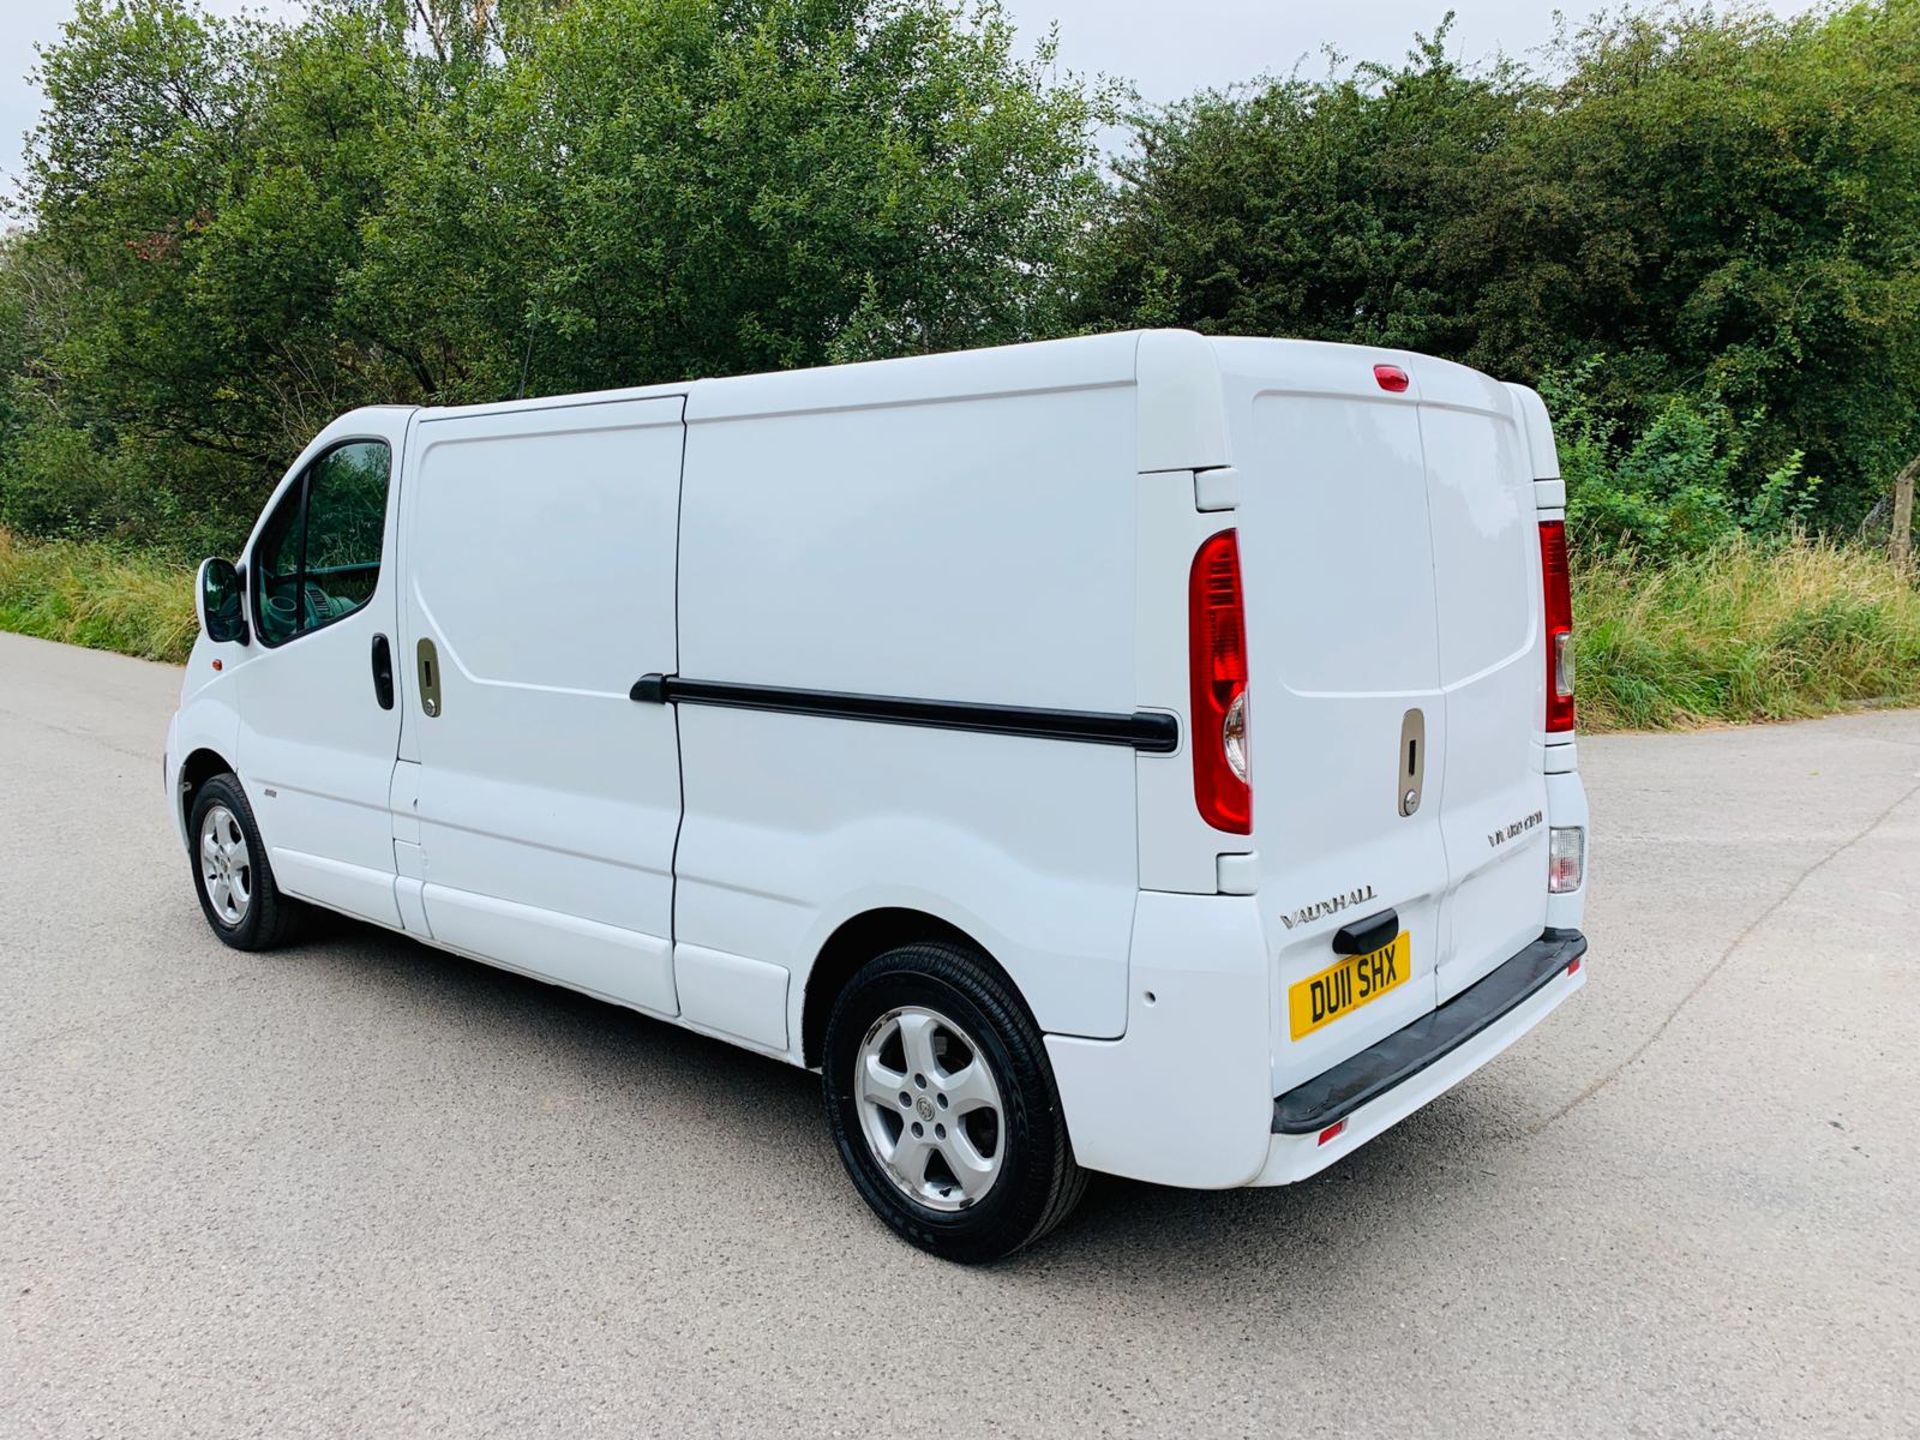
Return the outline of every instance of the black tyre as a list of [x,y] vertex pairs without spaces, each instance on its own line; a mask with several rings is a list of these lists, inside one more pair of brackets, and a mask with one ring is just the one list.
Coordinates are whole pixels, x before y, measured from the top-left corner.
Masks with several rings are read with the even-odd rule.
[[840,993],[828,1022],[822,1067],[827,1115],[836,1145],[857,1189],[877,1215],[909,1243],[948,1260],[974,1264],[998,1259],[1042,1237],[1064,1219],[1085,1192],[1086,1174],[1075,1163],[1050,1066],[1038,1030],[1002,975],[978,952],[959,944],[931,940],[894,949],[869,962]]
[[233,774],[222,774],[205,781],[197,790],[188,820],[189,853],[196,890],[203,912],[216,935],[229,946],[248,951],[268,950],[286,942],[304,915],[304,906],[281,895],[274,880],[267,853],[245,793]]

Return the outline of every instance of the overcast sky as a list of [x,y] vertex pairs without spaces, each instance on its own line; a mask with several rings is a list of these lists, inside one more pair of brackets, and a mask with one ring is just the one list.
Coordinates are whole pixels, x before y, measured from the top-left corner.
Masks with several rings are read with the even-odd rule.
[[[1284,72],[1306,56],[1309,74],[1321,71],[1320,49],[1329,44],[1355,59],[1398,59],[1415,31],[1430,31],[1449,7],[1459,15],[1449,43],[1457,55],[1476,60],[1500,49],[1521,56],[1550,39],[1556,7],[1552,0],[1170,0],[1007,0],[1027,39],[1037,38],[1053,20],[1060,23],[1062,65],[1071,70],[1130,78],[1149,101],[1168,101],[1198,88],[1225,85],[1263,71]],[[0,0],[0,166],[8,195],[19,168],[22,135],[35,123],[41,97],[24,78],[34,64],[34,44],[55,38],[73,0]],[[293,7],[289,0],[208,0],[209,8],[227,13],[244,8],[283,12]],[[1578,16],[1599,7],[1599,0],[1562,0],[1561,7]],[[1781,12],[1805,10],[1813,0],[1773,0]]]

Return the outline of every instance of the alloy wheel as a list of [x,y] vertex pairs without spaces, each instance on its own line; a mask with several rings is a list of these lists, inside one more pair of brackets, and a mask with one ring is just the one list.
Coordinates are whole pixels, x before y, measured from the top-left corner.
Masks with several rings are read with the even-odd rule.
[[250,852],[245,834],[233,813],[225,805],[215,804],[207,810],[200,827],[199,858],[202,878],[210,905],[221,923],[229,927],[239,926],[245,919],[253,895],[253,874]]
[[872,1024],[856,1055],[854,1084],[863,1134],[872,1155],[894,1186],[916,1204],[951,1213],[974,1206],[990,1191],[1000,1173],[1006,1145],[1002,1094],[982,1051],[967,1032],[947,1016],[924,1006],[907,1006],[887,1011]]

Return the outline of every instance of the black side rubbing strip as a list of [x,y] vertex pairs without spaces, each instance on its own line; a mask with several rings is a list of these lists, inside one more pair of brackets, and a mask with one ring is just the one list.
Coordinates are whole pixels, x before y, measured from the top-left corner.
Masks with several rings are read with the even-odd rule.
[[642,675],[629,692],[636,702],[692,704],[1069,741],[1126,746],[1147,753],[1168,754],[1178,750],[1179,732],[1176,717],[1152,712],[1119,713],[1021,707],[968,702],[919,699],[690,679],[658,674]]
[[1410,1078],[1472,1038],[1565,973],[1568,964],[1587,953],[1587,938],[1575,930],[1548,929],[1536,940],[1473,985],[1424,1016],[1274,1100],[1273,1134],[1310,1134],[1337,1122]]

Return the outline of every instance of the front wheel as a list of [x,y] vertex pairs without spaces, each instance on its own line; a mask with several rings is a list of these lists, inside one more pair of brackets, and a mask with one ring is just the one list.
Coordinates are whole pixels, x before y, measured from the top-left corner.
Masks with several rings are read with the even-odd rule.
[[1086,1175],[1075,1163],[1051,1070],[1037,1029],[1000,974],[977,951],[944,941],[901,946],[870,961],[840,994],[829,1022],[822,1065],[826,1107],[835,1142],[853,1183],[875,1213],[907,1241],[940,1257],[969,1264],[998,1259],[1040,1238],[1066,1217],[1085,1190]]
[[205,917],[217,936],[228,945],[241,950],[267,950],[284,942],[299,920],[303,907],[280,894],[246,794],[235,776],[223,772],[200,785],[188,820],[195,888]]

